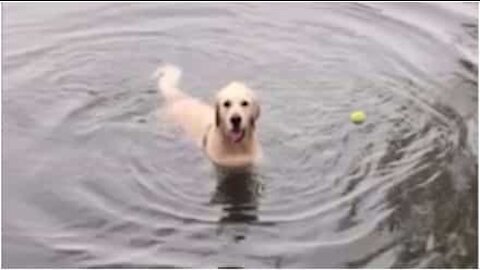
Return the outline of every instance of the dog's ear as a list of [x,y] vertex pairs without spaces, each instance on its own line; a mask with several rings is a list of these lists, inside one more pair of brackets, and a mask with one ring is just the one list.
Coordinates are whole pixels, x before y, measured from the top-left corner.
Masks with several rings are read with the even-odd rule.
[[256,126],[255,125],[256,120],[260,117],[260,107],[258,103],[256,102],[254,102],[252,107],[253,107],[253,111],[251,119],[250,118],[251,124],[252,126]]
[[215,104],[215,123],[216,127],[219,127],[220,125],[221,120],[220,117],[220,107],[217,101]]
[[260,109],[260,105],[256,102],[255,101],[254,108],[254,116],[256,121],[260,116],[261,111]]

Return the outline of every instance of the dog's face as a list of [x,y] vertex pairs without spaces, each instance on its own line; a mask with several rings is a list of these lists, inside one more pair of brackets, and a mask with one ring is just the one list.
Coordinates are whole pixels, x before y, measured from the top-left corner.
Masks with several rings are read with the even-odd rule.
[[255,122],[258,118],[260,114],[260,109],[256,99],[253,93],[249,88],[242,84],[237,82],[233,82],[224,88],[217,94],[215,107],[216,113],[215,118],[216,126],[220,128],[228,139],[233,143],[238,143],[242,142],[244,138],[252,132],[255,126]]

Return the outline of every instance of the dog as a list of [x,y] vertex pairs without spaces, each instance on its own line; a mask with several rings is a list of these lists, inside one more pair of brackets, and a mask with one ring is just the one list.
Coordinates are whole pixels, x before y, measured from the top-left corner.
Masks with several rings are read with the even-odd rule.
[[260,115],[260,106],[254,92],[243,83],[234,81],[227,85],[217,93],[213,106],[192,97],[179,89],[178,85],[181,75],[181,71],[178,67],[168,64],[158,68],[154,74],[158,81],[159,92],[164,99],[165,105],[163,113],[183,128],[186,134],[194,140],[202,148],[206,155],[215,165],[232,168],[249,167],[258,163],[262,155],[255,131],[257,121]]

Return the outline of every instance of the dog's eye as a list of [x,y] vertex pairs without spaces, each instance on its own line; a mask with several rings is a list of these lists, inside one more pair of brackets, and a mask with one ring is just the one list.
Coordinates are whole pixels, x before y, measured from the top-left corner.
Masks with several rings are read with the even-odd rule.
[[248,101],[242,101],[241,104],[242,107],[247,107],[249,105]]
[[223,104],[224,107],[229,108],[231,106],[231,102],[229,101],[225,101]]

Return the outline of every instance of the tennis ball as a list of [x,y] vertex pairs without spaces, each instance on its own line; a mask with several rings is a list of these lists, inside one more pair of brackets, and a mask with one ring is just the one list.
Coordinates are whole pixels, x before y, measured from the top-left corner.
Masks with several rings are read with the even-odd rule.
[[351,121],[355,124],[359,124],[363,123],[366,119],[366,114],[362,111],[358,110],[351,113],[350,117]]

